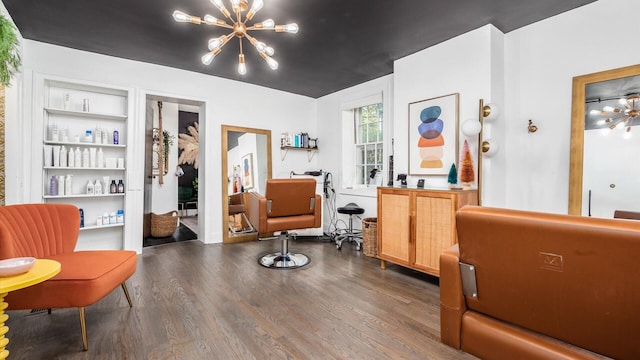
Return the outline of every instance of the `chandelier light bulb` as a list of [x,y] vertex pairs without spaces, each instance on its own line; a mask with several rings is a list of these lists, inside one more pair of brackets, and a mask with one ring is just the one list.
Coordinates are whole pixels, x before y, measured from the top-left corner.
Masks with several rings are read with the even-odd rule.
[[208,43],[208,47],[210,51],[220,48],[227,42],[227,37],[223,35],[221,37],[215,38],[210,39]]
[[611,106],[604,106],[603,109],[603,111],[608,112],[612,112],[616,109]]
[[298,25],[294,23],[290,24],[284,25],[276,25],[275,27],[275,31],[278,32],[283,32],[294,33],[294,34],[298,32]]
[[273,56],[275,51],[274,50],[272,47],[268,46],[267,46],[265,50],[265,51],[269,56]]
[[245,61],[244,54],[239,54],[239,58],[238,73],[242,75],[245,75],[246,73],[246,66]]
[[625,98],[620,98],[618,101],[619,104],[625,106],[623,105],[627,105],[627,99]]
[[278,68],[278,62],[276,61],[265,53],[261,51],[260,55],[267,63],[269,67],[273,70],[277,70]]
[[181,11],[177,10],[175,10],[172,15],[175,21],[178,22],[191,22],[191,16]]
[[209,52],[203,56],[202,56],[201,60],[204,65],[210,65],[216,55],[212,50],[211,52]]
[[591,110],[590,113],[590,115],[594,116],[599,115],[600,115],[603,113],[599,110],[593,109],[595,110]]
[[275,27],[275,23],[273,19],[268,19],[260,23],[264,29],[271,29]]
[[253,17],[263,6],[264,5],[263,0],[254,0],[250,9],[247,15],[247,20],[251,20]]

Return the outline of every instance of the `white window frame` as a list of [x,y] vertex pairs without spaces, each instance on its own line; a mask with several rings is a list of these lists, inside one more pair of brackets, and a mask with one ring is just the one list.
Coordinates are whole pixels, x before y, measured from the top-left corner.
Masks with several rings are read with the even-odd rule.
[[383,157],[384,171],[378,174],[378,184],[383,186],[387,183],[388,171],[388,163],[389,155],[392,154],[392,137],[393,139],[391,119],[392,108],[390,99],[391,95],[391,83],[386,88],[359,94],[342,103],[341,110],[342,108],[342,173],[340,190],[340,194],[360,196],[376,197],[377,185],[360,185],[356,184],[356,171],[355,162],[356,156],[355,135],[355,110],[364,106],[379,103],[383,103],[383,114],[382,119],[383,125]]

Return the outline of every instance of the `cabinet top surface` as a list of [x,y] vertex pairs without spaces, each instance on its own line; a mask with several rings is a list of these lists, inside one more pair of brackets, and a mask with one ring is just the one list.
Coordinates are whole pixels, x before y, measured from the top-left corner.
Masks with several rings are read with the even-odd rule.
[[441,192],[456,192],[460,193],[475,192],[478,190],[476,189],[471,189],[467,190],[459,189],[452,189],[441,187],[434,187],[420,188],[409,186],[379,186],[378,189],[383,190],[407,190],[418,191]]

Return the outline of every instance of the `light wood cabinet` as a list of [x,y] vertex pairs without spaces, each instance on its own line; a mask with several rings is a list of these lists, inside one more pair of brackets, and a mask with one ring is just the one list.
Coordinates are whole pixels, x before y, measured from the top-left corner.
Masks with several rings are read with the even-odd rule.
[[439,256],[442,251],[457,242],[455,214],[458,209],[465,205],[477,205],[477,190],[440,190],[381,187],[377,189],[378,208],[377,235],[378,257],[381,261],[381,268],[385,270],[387,261],[439,277]]

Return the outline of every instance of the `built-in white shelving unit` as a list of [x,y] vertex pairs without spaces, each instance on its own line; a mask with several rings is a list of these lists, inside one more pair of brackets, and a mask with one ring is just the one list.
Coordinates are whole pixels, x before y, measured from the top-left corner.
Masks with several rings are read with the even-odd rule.
[[[46,203],[71,203],[83,210],[84,219],[77,248],[85,249],[123,248],[126,223],[117,221],[118,209],[126,213],[127,143],[132,93],[129,89],[42,76],[41,81],[43,98],[38,111],[42,111],[43,120],[42,147],[40,151],[42,158],[42,200]],[[57,186],[57,194],[52,194],[51,183],[52,176],[58,179],[72,178],[72,186],[69,192],[65,192],[65,184],[61,180]],[[102,194],[87,194],[87,183],[97,181],[103,186]],[[95,164],[89,155],[90,164],[76,163],[75,153],[79,150],[82,154],[79,159],[86,159],[86,152],[95,152]],[[61,157],[59,163],[48,157],[60,152],[63,147],[67,152],[66,163]],[[124,192],[109,193],[112,180],[117,184],[123,182]],[[69,167],[69,149],[74,151],[74,165]],[[104,218],[105,212],[110,223],[100,224],[97,219]],[[111,213],[116,213],[116,223],[111,223],[112,218]],[[108,185],[105,189],[103,184],[108,177]],[[113,132],[117,132],[117,144]],[[107,135],[101,136],[102,131]]]

